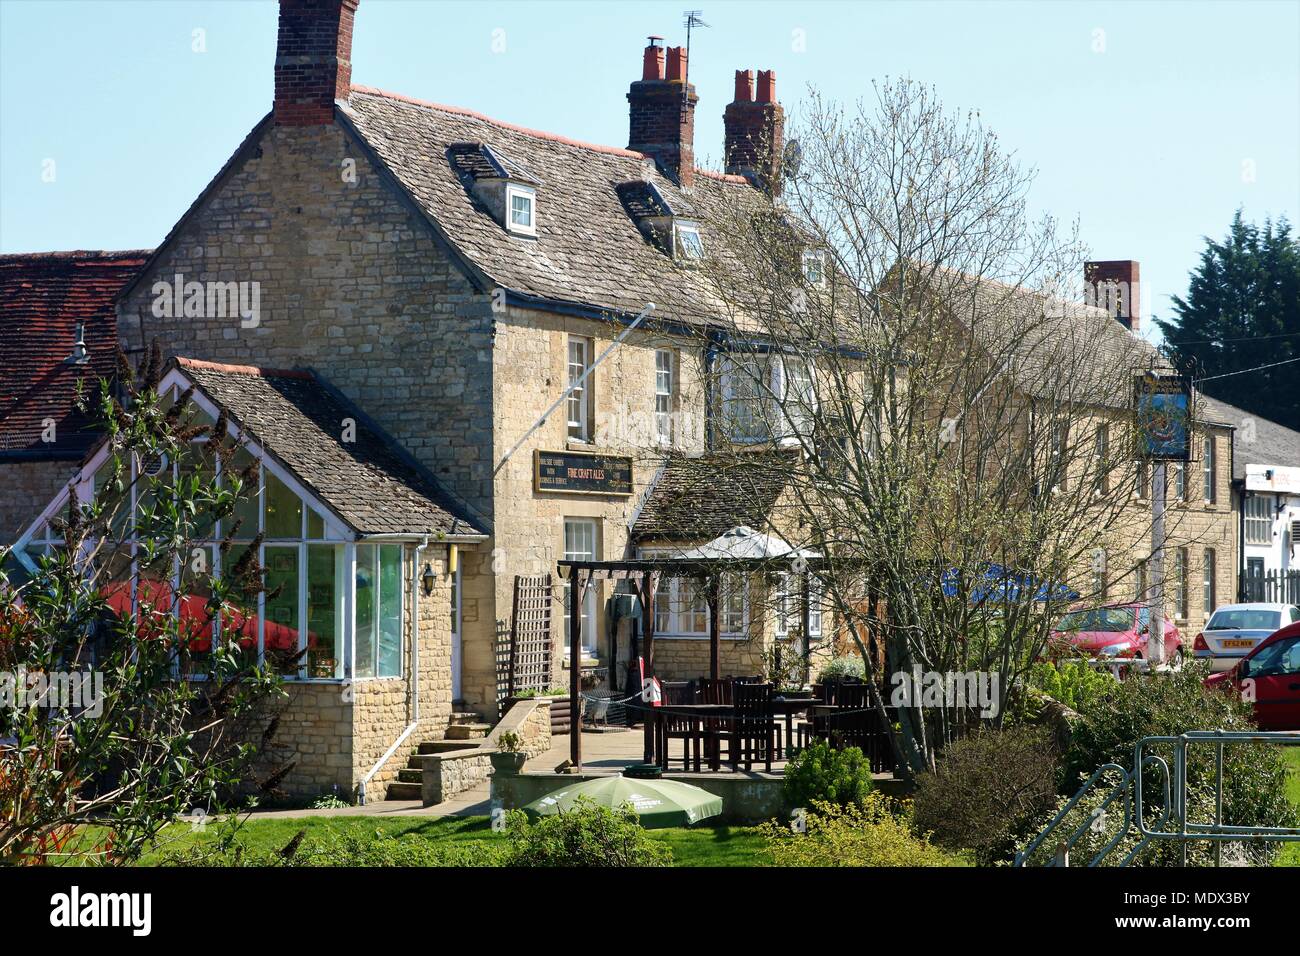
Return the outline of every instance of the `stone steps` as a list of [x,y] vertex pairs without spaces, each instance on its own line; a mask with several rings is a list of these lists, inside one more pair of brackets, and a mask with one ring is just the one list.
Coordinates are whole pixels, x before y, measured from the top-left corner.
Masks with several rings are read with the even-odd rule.
[[409,768],[401,768],[398,772],[397,782],[420,784],[423,778],[423,772],[422,768]]
[[422,782],[407,782],[399,780],[390,782],[387,789],[386,799],[403,801],[422,800]]
[[480,739],[487,736],[493,725],[486,723],[460,723],[451,725],[447,728],[445,739],[450,740],[465,740]]

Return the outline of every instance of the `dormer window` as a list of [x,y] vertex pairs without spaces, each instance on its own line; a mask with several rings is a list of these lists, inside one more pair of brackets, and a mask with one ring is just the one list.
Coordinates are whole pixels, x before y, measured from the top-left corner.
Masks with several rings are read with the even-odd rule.
[[535,213],[536,192],[533,188],[512,183],[507,185],[508,226],[509,231],[532,236],[536,236]]
[[824,265],[823,254],[819,251],[804,251],[802,260],[804,276],[808,284],[817,287],[824,286]]
[[698,261],[704,259],[704,250],[698,224],[691,222],[675,222],[674,227],[675,253],[677,258],[687,261]]
[[452,143],[447,152],[449,162],[470,194],[478,200],[489,214],[509,233],[536,238],[537,189],[544,184],[530,173],[526,168],[483,143]]

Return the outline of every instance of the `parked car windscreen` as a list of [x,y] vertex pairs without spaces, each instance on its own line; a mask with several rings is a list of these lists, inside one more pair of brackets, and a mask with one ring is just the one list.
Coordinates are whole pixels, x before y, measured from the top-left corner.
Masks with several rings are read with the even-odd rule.
[[1250,661],[1249,677],[1258,677],[1300,674],[1300,636],[1278,641],[1261,649]]
[[1129,608],[1098,608],[1068,613],[1058,623],[1056,629],[1062,631],[1107,632],[1121,632],[1129,630],[1133,624],[1133,610]]
[[1281,612],[1276,610],[1252,609],[1223,609],[1215,612],[1206,626],[1205,630],[1226,630],[1231,629],[1254,630],[1277,630],[1281,622]]

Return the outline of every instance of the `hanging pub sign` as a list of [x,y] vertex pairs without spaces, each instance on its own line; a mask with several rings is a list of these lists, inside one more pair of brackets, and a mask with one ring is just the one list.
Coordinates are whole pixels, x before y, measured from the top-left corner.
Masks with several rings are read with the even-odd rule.
[[580,452],[535,450],[534,491],[594,495],[614,495],[629,496],[633,493],[631,457]]
[[1151,460],[1188,461],[1191,456],[1192,406],[1190,381],[1183,375],[1146,373],[1135,378],[1136,427],[1139,457]]

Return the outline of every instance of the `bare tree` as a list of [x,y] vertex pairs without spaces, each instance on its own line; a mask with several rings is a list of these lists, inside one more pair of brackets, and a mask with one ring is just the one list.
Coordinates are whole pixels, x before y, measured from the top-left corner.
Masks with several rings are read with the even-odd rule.
[[974,115],[947,113],[924,86],[901,80],[876,88],[874,99],[846,111],[813,94],[787,160],[781,196],[733,190],[706,209],[713,237],[702,268],[722,305],[716,323],[701,339],[713,360],[695,401],[709,404],[719,425],[701,469],[764,446],[797,449],[791,495],[773,530],[825,556],[814,572],[838,633],[864,660],[880,719],[900,674],[986,673],[997,677],[997,700],[983,713],[970,701],[927,706],[913,697],[898,708],[898,765],[915,773],[933,767],[936,750],[980,720],[1000,722],[1007,693],[1044,649],[1053,623],[1074,597],[1100,597],[1134,577],[1149,518],[1133,498],[1136,482],[1133,375],[1165,363],[1100,309],[1083,306],[1083,251],[1073,231],[1028,210],[1032,172],[1021,168]]

